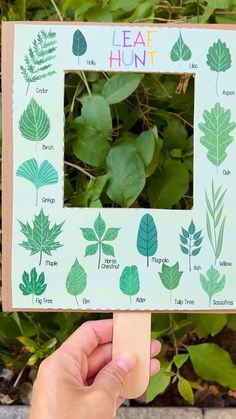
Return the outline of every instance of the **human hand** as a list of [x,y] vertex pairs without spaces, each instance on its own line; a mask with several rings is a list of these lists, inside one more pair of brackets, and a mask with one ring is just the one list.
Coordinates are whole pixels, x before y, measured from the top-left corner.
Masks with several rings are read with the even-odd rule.
[[[58,350],[41,363],[37,378],[34,384],[31,413],[29,419],[109,419],[115,418],[117,409],[123,401],[120,394],[129,374],[135,366],[135,355],[129,352],[125,352],[112,361],[112,330],[113,324],[112,320],[98,320],[84,323]],[[157,374],[160,366],[158,359],[151,359],[151,375]],[[153,340],[151,346],[151,358],[160,352],[160,343]]]

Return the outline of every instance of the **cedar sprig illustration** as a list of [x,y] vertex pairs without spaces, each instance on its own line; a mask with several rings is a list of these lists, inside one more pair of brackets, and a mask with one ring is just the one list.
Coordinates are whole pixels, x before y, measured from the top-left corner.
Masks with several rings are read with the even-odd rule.
[[34,39],[31,47],[29,47],[28,54],[24,56],[25,66],[21,65],[20,67],[24,78],[28,84],[27,86],[26,95],[27,95],[29,88],[31,83],[35,82],[47,77],[55,74],[56,72],[51,69],[52,65],[51,61],[55,58],[54,52],[56,51],[57,45],[56,37],[56,33],[51,30],[47,32],[45,30],[41,30],[38,34],[36,39]]
[[38,276],[36,269],[37,268],[33,268],[30,273],[30,276],[25,270],[22,276],[22,283],[19,284],[19,288],[24,296],[31,295],[32,293],[32,302],[34,305],[34,297],[37,296],[42,295],[45,291],[47,287],[47,285],[45,282],[45,276],[43,272]]
[[201,246],[203,238],[201,235],[202,235],[202,231],[196,231],[196,228],[194,223],[193,220],[192,220],[187,230],[182,227],[182,234],[180,234],[180,241],[181,241],[180,245],[182,253],[188,255],[189,263],[189,271],[193,270],[192,269],[192,256],[194,256],[198,255],[201,250]]

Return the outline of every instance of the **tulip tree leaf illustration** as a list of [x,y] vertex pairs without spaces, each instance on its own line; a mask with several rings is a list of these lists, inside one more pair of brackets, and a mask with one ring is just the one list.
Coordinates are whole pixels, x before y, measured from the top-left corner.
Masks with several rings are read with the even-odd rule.
[[142,218],[140,222],[138,231],[137,240],[137,248],[140,254],[147,257],[147,268],[149,265],[149,257],[154,255],[156,253],[158,246],[157,231],[155,223],[152,216],[149,214],[145,214]]
[[161,281],[163,285],[166,289],[170,290],[170,305],[172,301],[172,290],[177,288],[179,286],[181,275],[182,277],[183,272],[179,270],[179,264],[177,261],[173,266],[169,266],[163,262],[162,267],[162,272],[159,272],[159,274]]
[[77,298],[85,289],[87,285],[87,275],[83,267],[81,266],[76,258],[67,276],[66,281],[66,286],[67,292],[71,295],[75,297],[77,305],[79,306],[79,303]]
[[206,110],[203,113],[204,122],[199,124],[199,128],[205,134],[201,138],[202,145],[206,147],[208,151],[207,156],[210,162],[218,168],[227,157],[226,149],[233,141],[234,137],[230,135],[231,131],[236,127],[236,123],[230,121],[231,115],[231,111],[223,108],[220,103],[216,103],[214,107],[210,111]]
[[182,230],[182,234],[180,234],[180,246],[182,253],[183,253],[189,256],[189,271],[191,271],[192,270],[191,261],[192,256],[195,256],[199,254],[201,250],[201,246],[203,238],[201,235],[202,231],[201,230],[197,232],[196,233],[196,228],[194,223],[193,220],[192,220],[188,228],[186,231],[183,227]]
[[24,178],[33,183],[36,189],[36,207],[38,203],[38,190],[42,187],[48,185],[54,184],[58,182],[58,174],[54,167],[46,160],[43,161],[39,167],[36,159],[32,158],[32,159],[26,161],[21,164],[17,170],[16,175]]
[[74,33],[73,38],[72,51],[74,55],[78,57],[78,64],[79,62],[79,57],[85,54],[85,53],[87,49],[87,43],[85,38],[81,31],[78,28]]
[[39,265],[41,265],[42,259],[42,254],[44,253],[50,256],[53,254],[51,252],[56,250],[63,245],[55,240],[62,230],[61,229],[64,222],[58,224],[54,224],[51,229],[50,226],[49,217],[45,215],[42,208],[37,216],[35,216],[33,223],[33,227],[30,226],[28,222],[25,225],[23,222],[19,221],[21,227],[21,231],[25,236],[27,240],[22,242],[20,245],[26,249],[31,251],[30,256],[38,253],[40,254]]
[[55,57],[55,53],[57,46],[56,33],[51,30],[47,32],[45,30],[41,30],[33,41],[32,45],[29,49],[24,58],[25,66],[20,65],[22,75],[28,84],[27,86],[26,95],[27,95],[29,88],[31,83],[36,82],[42,79],[56,74],[56,72],[51,69],[52,65],[52,62]]
[[219,96],[218,89],[218,82],[219,74],[220,72],[224,72],[231,68],[232,61],[231,60],[231,54],[229,49],[226,45],[226,43],[221,41],[221,39],[218,39],[218,41],[213,43],[213,45],[209,48],[207,56],[207,64],[210,68],[213,71],[217,72],[216,87],[216,92],[217,96]]
[[201,285],[204,291],[205,291],[209,298],[209,308],[211,305],[212,297],[217,293],[221,292],[224,289],[226,281],[225,275],[223,275],[220,279],[220,274],[212,265],[208,270],[206,274],[206,276],[202,274],[200,274],[200,279]]
[[30,273],[30,276],[25,270],[22,276],[22,283],[19,284],[19,288],[24,296],[33,294],[32,295],[32,302],[34,305],[34,297],[42,295],[45,291],[47,287],[47,285],[45,282],[45,276],[43,272],[38,276],[36,269],[37,268],[33,268]]
[[139,292],[140,286],[139,279],[139,275],[137,266],[133,265],[134,266],[126,266],[122,272],[121,276],[120,277],[120,289],[122,293],[129,296],[130,298],[130,302],[133,302],[132,301],[131,297],[135,295]]
[[37,146],[38,141],[42,141],[46,138],[50,131],[50,121],[48,116],[41,106],[32,98],[29,104],[26,109],[23,113],[20,119],[19,124],[19,128],[23,137],[28,140],[35,141]]
[[192,55],[190,48],[185,44],[182,37],[181,32],[180,33],[178,39],[172,48],[170,56],[172,61],[176,62],[181,60],[186,61],[190,60]]

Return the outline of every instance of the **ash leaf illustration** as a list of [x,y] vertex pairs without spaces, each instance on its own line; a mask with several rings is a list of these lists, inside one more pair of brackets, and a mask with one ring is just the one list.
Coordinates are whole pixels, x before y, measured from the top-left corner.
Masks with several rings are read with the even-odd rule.
[[132,299],[131,297],[137,294],[140,290],[139,275],[137,266],[133,265],[131,266],[126,266],[122,272],[121,276],[120,277],[120,289],[122,293],[129,296],[130,300],[131,304],[132,303]]
[[172,301],[172,290],[176,289],[179,285],[181,276],[182,276],[183,272],[179,270],[179,264],[177,261],[173,266],[169,266],[163,262],[162,267],[162,272],[159,272],[159,274],[161,281],[163,285],[166,289],[170,290],[170,305]]
[[45,291],[47,287],[47,285],[45,282],[45,276],[43,272],[38,276],[36,269],[37,268],[33,268],[30,273],[30,276],[25,270],[22,276],[22,283],[18,284],[21,291],[24,296],[33,294],[32,295],[32,302],[34,305],[34,297],[42,295]]
[[171,52],[170,57],[172,61],[176,62],[181,60],[186,61],[190,60],[192,55],[190,48],[185,44],[182,37],[181,32],[180,33],[178,39],[172,48]]
[[17,170],[16,175],[24,178],[29,181],[33,183],[36,189],[36,207],[38,203],[38,192],[41,187],[48,185],[54,184],[58,182],[58,174],[54,167],[46,160],[43,161],[39,167],[36,159],[32,158],[22,163]]
[[38,141],[44,140],[48,135],[50,131],[50,120],[48,116],[42,107],[32,98],[29,104],[26,109],[23,113],[20,119],[19,124],[19,128],[23,137],[28,140],[36,142],[36,148]]
[[157,230],[156,227],[153,217],[149,214],[145,214],[142,218],[140,222],[138,231],[137,240],[137,248],[140,254],[147,257],[147,268],[149,265],[149,257],[154,255],[156,253],[158,246]]
[[202,274],[200,274],[200,279],[201,285],[204,291],[205,291],[209,298],[209,308],[211,305],[212,297],[217,293],[221,292],[224,289],[226,281],[225,275],[223,275],[220,279],[220,274],[212,265],[208,270],[206,274],[206,276]]
[[33,41],[32,44],[24,58],[25,66],[22,65],[20,66],[21,72],[26,82],[28,83],[26,93],[27,94],[31,83],[37,82],[42,79],[56,74],[56,71],[51,69],[52,65],[53,59],[54,61],[56,48],[57,48],[56,33],[51,30],[47,32],[45,30],[41,30]]
[[28,222],[25,225],[23,222],[19,221],[21,227],[21,231],[25,236],[27,240],[22,242],[20,245],[26,249],[31,251],[30,256],[38,253],[40,254],[39,265],[41,265],[42,259],[42,254],[44,253],[50,256],[53,254],[51,252],[56,250],[63,245],[56,241],[55,242],[56,237],[63,231],[61,229],[64,222],[58,224],[54,224],[51,229],[50,226],[49,217],[44,214],[43,210],[42,208],[37,216],[35,216],[33,223],[33,227],[30,226]]
[[87,43],[85,38],[82,32],[78,29],[79,30],[76,30],[73,36],[72,51],[74,55],[78,57],[78,64],[79,62],[79,57],[83,55],[84,55],[87,50]]
[[234,137],[230,135],[231,131],[236,127],[236,122],[230,122],[231,115],[231,111],[223,108],[220,103],[216,103],[214,107],[209,111],[205,110],[203,113],[204,122],[199,124],[199,128],[205,134],[201,138],[201,144],[206,147],[208,151],[207,156],[210,162],[218,168],[227,157],[226,148],[231,144],[234,139]]
[[194,223],[193,220],[192,220],[188,228],[188,230],[185,230],[182,226],[182,234],[180,234],[180,246],[182,253],[183,253],[189,256],[189,271],[193,270],[192,269],[191,260],[192,260],[192,256],[196,256],[200,253],[203,237],[201,237],[202,232],[201,230],[197,232],[196,233],[196,228]]
[[217,72],[216,87],[216,92],[217,96],[219,96],[218,89],[218,83],[219,73],[227,71],[231,66],[232,63],[230,50],[229,49],[226,45],[226,43],[221,41],[221,39],[218,39],[218,41],[213,43],[213,45],[209,48],[207,56],[207,64],[210,68],[212,71]]
[[79,307],[79,303],[77,297],[86,289],[87,283],[87,275],[83,267],[81,266],[76,258],[67,276],[66,281],[66,287],[67,291],[70,295],[74,296],[77,304]]

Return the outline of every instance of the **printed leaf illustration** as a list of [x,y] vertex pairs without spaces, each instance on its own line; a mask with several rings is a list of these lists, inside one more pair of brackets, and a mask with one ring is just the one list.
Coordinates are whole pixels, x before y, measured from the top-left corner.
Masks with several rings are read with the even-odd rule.
[[120,279],[120,290],[121,290],[123,294],[128,295],[130,298],[130,302],[133,302],[132,301],[131,297],[139,292],[140,288],[139,279],[139,275],[137,266],[133,265],[134,266],[126,266],[122,272]]
[[231,54],[229,48],[227,47],[225,42],[222,42],[219,38],[218,41],[213,43],[213,46],[210,47],[208,51],[207,58],[207,64],[210,68],[213,71],[217,72],[216,88],[216,92],[217,96],[219,96],[218,91],[218,82],[219,74],[220,72],[224,72],[230,68],[231,66]]
[[26,161],[21,164],[17,170],[16,175],[24,178],[28,180],[33,183],[36,189],[36,207],[38,203],[38,190],[42,187],[48,185],[54,184],[58,182],[58,174],[54,167],[46,160],[43,161],[39,167],[36,159],[32,158],[32,159]]
[[170,305],[172,301],[172,290],[177,288],[179,285],[180,279],[183,273],[183,272],[179,270],[179,264],[177,261],[173,266],[169,266],[163,262],[162,267],[162,272],[158,272],[161,279],[163,285],[166,289],[170,290]]
[[106,230],[106,224],[102,217],[100,212],[94,223],[93,228],[87,227],[89,228],[81,228],[82,233],[85,240],[90,241],[95,243],[88,245],[85,250],[85,256],[89,256],[94,255],[98,252],[98,269],[100,269],[101,259],[102,254],[115,257],[114,250],[113,246],[103,242],[112,241],[117,238],[120,228],[111,227]]
[[142,218],[139,225],[137,240],[137,248],[140,254],[147,257],[147,268],[149,265],[149,257],[154,255],[156,253],[158,246],[157,231],[155,223],[152,216],[149,214],[145,214]]
[[190,60],[192,55],[190,48],[185,44],[182,37],[181,32],[180,32],[178,40],[177,40],[172,49],[171,52],[170,56],[172,61],[176,62],[181,60],[186,61]]
[[36,269],[37,268],[33,268],[30,273],[30,276],[25,270],[22,276],[22,283],[20,283],[19,287],[23,295],[31,295],[32,293],[32,302],[34,305],[34,296],[38,296],[42,295],[45,291],[47,287],[47,285],[45,282],[45,276],[43,272],[38,276]]
[[234,137],[230,135],[231,131],[235,128],[236,124],[235,122],[230,122],[231,114],[230,109],[226,110],[217,102],[210,112],[206,110],[203,113],[204,123],[199,123],[199,127],[204,134],[201,138],[202,145],[206,147],[208,151],[207,156],[210,162],[218,168],[227,156],[226,149],[232,141],[233,141]]
[[188,229],[189,230],[184,230],[186,229],[182,228],[182,234],[180,234],[180,241],[181,241],[180,245],[182,253],[183,253],[189,256],[189,270],[190,272],[192,268],[191,264],[191,260],[192,256],[194,256],[198,255],[201,249],[201,246],[203,238],[201,235],[202,231],[201,230],[197,232],[196,233],[196,228],[194,223],[192,219]]
[[29,104],[26,109],[23,113],[20,119],[19,124],[19,128],[23,137],[31,141],[35,141],[37,146],[38,141],[41,141],[46,138],[50,131],[50,122],[49,118],[46,113],[40,105],[32,98]]
[[87,43],[85,38],[81,31],[79,29],[77,30],[76,30],[73,36],[73,40],[72,49],[73,54],[78,57],[78,64],[79,62],[79,57],[86,53],[87,47]]
[[77,297],[79,295],[84,291],[87,285],[87,275],[83,267],[81,266],[76,258],[74,263],[71,268],[69,273],[68,274],[66,280],[66,286],[67,292],[71,295],[75,297],[77,305],[79,306],[79,303]]
[[206,205],[207,203],[206,221],[208,237],[210,241],[215,257],[215,265],[221,253],[222,249],[224,235],[224,231],[226,216],[223,216],[223,210],[224,204],[223,200],[227,190],[222,191],[222,185],[215,191],[214,184],[212,180],[211,198],[211,202],[207,193],[205,193]]
[[56,250],[63,245],[56,241],[55,240],[62,230],[61,229],[64,222],[58,224],[54,224],[51,229],[50,226],[49,217],[44,214],[43,210],[42,208],[37,217],[36,215],[33,222],[33,227],[30,226],[28,222],[25,224],[20,221],[19,222],[21,226],[21,231],[26,237],[27,241],[23,241],[20,245],[26,249],[31,251],[30,255],[40,253],[39,265],[41,265],[42,259],[42,254],[44,253],[50,256],[53,254],[51,252]]
[[20,66],[23,76],[27,83],[28,83],[26,93],[27,94],[31,83],[36,82],[42,79],[56,74],[56,72],[51,69],[52,65],[52,61],[55,57],[54,53],[57,47],[56,33],[51,30],[47,32],[45,30],[41,30],[33,41],[32,45],[28,51],[24,58],[25,66]]
[[209,308],[211,305],[212,297],[217,293],[221,292],[224,289],[226,280],[225,275],[223,275],[220,279],[220,274],[212,265],[208,270],[205,277],[203,274],[200,274],[200,279],[201,285],[203,289],[207,294],[209,298]]

